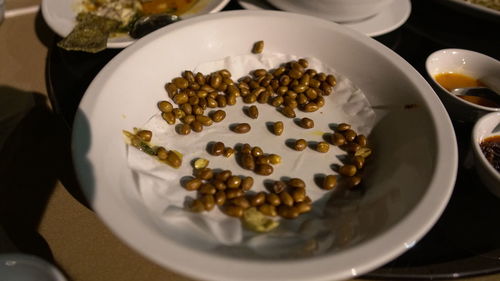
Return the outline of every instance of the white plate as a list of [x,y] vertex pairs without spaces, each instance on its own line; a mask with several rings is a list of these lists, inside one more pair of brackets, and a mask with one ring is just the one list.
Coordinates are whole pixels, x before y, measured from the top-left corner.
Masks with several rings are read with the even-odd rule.
[[19,281],[67,281],[63,274],[53,265],[46,261],[36,256],[18,253],[11,253],[7,254],[0,254],[0,280]]
[[[341,280],[362,274],[383,265],[413,246],[432,226],[444,210],[453,189],[458,163],[458,155],[453,127],[445,109],[425,79],[403,59],[381,44],[364,35],[323,19],[277,11],[256,11],[240,10],[196,17],[161,29],[139,40],[112,59],[93,80],[80,103],[73,128],[72,147],[77,175],[85,194],[95,211],[114,233],[134,249],[163,266],[197,279],[222,281],[249,280],[298,281]],[[187,231],[175,221],[165,222],[151,212],[137,186],[137,179],[127,164],[127,149],[120,131],[141,126],[157,111],[157,102],[166,98],[165,83],[185,70],[229,56],[249,54],[252,44],[264,39],[266,53],[282,53],[317,58],[348,78],[363,91],[376,113],[375,126],[368,138],[375,152],[369,175],[365,178],[366,192],[333,192],[331,202],[337,211],[318,218],[326,236],[333,239],[326,252],[281,258],[259,258],[251,249],[228,245],[201,245],[190,239],[198,234]],[[267,152],[269,143],[283,146],[285,140],[265,132],[261,136],[263,150]],[[291,121],[276,112],[261,119],[263,123],[281,119]],[[310,116],[318,120],[331,120],[331,114],[319,111]],[[176,135],[171,144],[198,137],[193,133],[183,138]],[[228,126],[233,118],[229,114],[223,123],[214,126]],[[190,160],[187,156],[181,169],[189,169]],[[317,164],[312,161],[303,165],[309,169]],[[336,158],[335,153],[318,156]],[[281,248],[275,242],[268,247]]]
[[477,4],[470,3],[463,0],[441,0],[443,3],[448,4],[456,8],[458,8],[464,11],[469,12],[478,16],[484,16],[488,17],[492,19],[500,20],[500,11],[495,10],[481,5]]
[[[373,37],[388,33],[396,29],[405,23],[411,12],[411,4],[410,0],[395,0],[384,10],[380,13],[372,17],[358,22],[340,23],[342,25],[365,34],[368,36]],[[275,10],[277,9],[264,0],[238,0],[239,4],[246,9],[253,10]]]
[[[53,31],[62,37],[66,37],[73,29],[76,23],[76,7],[80,0],[42,0],[41,8],[42,14],[46,22]],[[183,18],[188,18],[193,16],[217,12],[223,9],[230,0],[200,0],[191,10],[192,12],[186,12],[186,14],[181,16]],[[124,37],[110,38],[106,47],[111,48],[124,48],[136,41],[136,40],[128,36],[122,36]]]

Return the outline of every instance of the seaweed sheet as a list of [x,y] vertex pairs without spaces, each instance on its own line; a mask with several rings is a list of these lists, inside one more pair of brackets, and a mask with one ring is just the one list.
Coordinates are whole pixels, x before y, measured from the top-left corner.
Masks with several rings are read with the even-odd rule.
[[65,50],[80,51],[95,53],[106,49],[108,38],[111,32],[117,30],[120,24],[118,21],[107,18],[86,13],[80,13],[77,17],[77,24],[67,37],[60,41],[57,45]]

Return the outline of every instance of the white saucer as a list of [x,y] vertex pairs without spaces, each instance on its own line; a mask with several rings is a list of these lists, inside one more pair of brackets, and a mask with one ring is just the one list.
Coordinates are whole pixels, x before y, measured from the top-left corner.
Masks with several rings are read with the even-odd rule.
[[[371,37],[378,36],[392,31],[404,24],[408,18],[411,12],[411,4],[410,0],[395,0],[382,12],[374,16],[362,21],[345,23],[339,23],[342,25],[365,34]],[[278,10],[269,4],[264,0],[238,0],[238,3],[244,8],[250,10]]]
[[52,264],[36,256],[18,253],[12,253],[10,254],[0,254],[0,280],[13,281],[67,281],[63,274]]

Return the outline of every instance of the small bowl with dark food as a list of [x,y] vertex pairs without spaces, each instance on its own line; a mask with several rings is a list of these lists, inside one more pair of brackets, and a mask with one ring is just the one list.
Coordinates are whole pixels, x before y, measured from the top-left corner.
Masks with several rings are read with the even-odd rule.
[[477,121],[472,132],[472,148],[474,153],[476,170],[481,180],[489,189],[492,193],[499,197],[500,197],[500,112],[494,112],[484,116]]
[[432,53],[427,59],[426,64],[426,68],[428,75],[432,80],[437,93],[444,104],[448,112],[453,120],[461,122],[474,122],[483,115],[492,112],[500,111],[500,62],[493,58],[480,53],[462,49],[444,49]]

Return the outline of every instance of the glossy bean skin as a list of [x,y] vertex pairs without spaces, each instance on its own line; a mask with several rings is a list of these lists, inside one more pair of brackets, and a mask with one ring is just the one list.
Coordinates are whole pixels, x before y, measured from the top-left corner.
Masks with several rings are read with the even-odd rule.
[[277,211],[275,206],[273,205],[267,204],[263,204],[258,207],[258,210],[265,215],[275,217],[273,216],[277,216]]
[[214,122],[220,122],[225,119],[226,116],[226,112],[222,110],[218,110],[214,112],[211,117]]
[[255,169],[255,173],[256,173],[260,175],[266,175],[264,176],[270,175],[272,174],[274,169],[271,165],[267,164],[258,164],[260,165],[256,165]]
[[205,167],[206,168],[196,169],[194,172],[195,177],[202,180],[208,180],[212,179],[214,175],[212,169]]
[[243,154],[241,157],[241,166],[246,169],[250,170],[254,170],[256,165],[253,156],[250,154]]
[[273,124],[273,133],[278,136],[279,136],[283,133],[284,129],[284,125],[282,121],[278,121]]
[[232,131],[236,133],[241,134],[247,133],[251,130],[251,126],[247,123],[242,123],[238,124],[232,128]]
[[286,106],[282,108],[281,111],[283,115],[289,118],[295,118],[296,116],[296,114],[292,107],[288,106]]
[[346,140],[343,134],[336,132],[332,134],[330,138],[330,141],[333,145],[338,146],[344,145],[346,142]]
[[360,184],[361,182],[361,177],[357,176],[354,176],[346,178],[346,183],[349,188],[354,188]]
[[287,185],[288,183],[288,186],[296,188],[302,188],[302,189],[306,187],[305,183],[302,179],[298,178],[293,178],[289,180],[288,179]]
[[326,190],[330,190],[336,187],[337,181],[337,176],[335,175],[327,175],[323,181],[323,183],[322,188]]
[[216,142],[216,143],[212,145],[211,152],[212,155],[217,156],[222,155],[224,153],[225,147],[224,143],[220,142]]
[[298,151],[301,151],[307,148],[307,144],[306,140],[302,139],[298,139],[294,144],[294,149]]
[[170,102],[166,101],[160,101],[158,104],[158,108],[159,108],[161,112],[172,112],[173,108],[172,104]]
[[309,129],[314,127],[314,121],[312,119],[305,117],[300,120],[300,125],[302,128]]
[[339,168],[339,173],[344,176],[351,177],[355,175],[357,171],[357,169],[354,165],[348,164],[346,165],[344,165]]
[[286,191],[282,191],[284,192],[279,193],[279,197],[280,197],[281,204],[283,204],[287,206],[293,206],[294,201],[292,196]]
[[329,144],[325,142],[320,142],[316,145],[316,149],[318,152],[325,153],[329,151]]
[[264,41],[260,40],[260,41],[255,42],[252,49],[252,53],[257,54],[259,54],[263,52],[264,46]]
[[253,105],[249,107],[247,111],[247,115],[251,118],[253,119],[257,119],[259,115],[259,112],[257,106]]
[[198,190],[202,184],[203,183],[201,179],[197,178],[195,178],[185,183],[185,189],[191,191]]
[[254,181],[254,179],[252,177],[248,176],[249,177],[244,177],[241,182],[240,188],[245,191],[247,191],[251,189],[253,185]]
[[244,208],[243,208],[239,206],[233,205],[229,205],[224,208],[224,213],[228,215],[228,216],[237,217],[237,218],[242,217],[244,212]]
[[144,141],[147,142],[151,141],[152,137],[152,131],[148,130],[140,130],[135,134],[139,137]]

